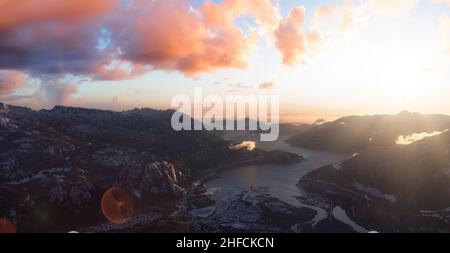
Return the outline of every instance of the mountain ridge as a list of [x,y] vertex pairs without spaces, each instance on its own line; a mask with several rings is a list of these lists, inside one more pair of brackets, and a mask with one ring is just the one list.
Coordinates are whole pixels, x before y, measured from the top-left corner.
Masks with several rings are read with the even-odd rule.
[[397,140],[400,136],[426,132],[444,131],[450,128],[450,116],[442,114],[431,114],[427,115],[405,111],[398,114],[386,114],[342,117],[332,122],[327,122],[320,125],[313,126],[306,131],[297,135],[291,137],[287,140],[291,145],[313,149],[346,152],[356,152],[371,147],[395,145]]
[[[91,225],[105,220],[98,208],[102,195],[108,188],[117,187],[125,189],[132,197],[138,209],[144,209],[150,206],[165,207],[164,215],[170,214],[192,183],[226,168],[263,163],[285,163],[300,162],[302,157],[282,151],[268,152],[257,149],[252,150],[233,148],[234,143],[225,141],[204,131],[174,131],[170,125],[171,111],[141,109],[119,112],[59,106],[52,109],[35,111],[24,107],[12,106],[1,104],[0,112],[0,202],[5,204],[0,207],[0,216],[9,218],[22,231],[61,231],[83,225]],[[68,215],[73,218],[67,220]],[[40,217],[43,212],[46,216]]]
[[320,168],[308,174],[298,181],[298,186],[313,194],[317,194],[329,199],[336,205],[344,207],[353,220],[372,229],[384,232],[446,232],[450,231],[448,224],[450,220],[450,212],[445,212],[450,206],[450,132],[445,132],[437,136],[429,137],[409,145],[402,145],[368,148],[355,155],[347,160]]

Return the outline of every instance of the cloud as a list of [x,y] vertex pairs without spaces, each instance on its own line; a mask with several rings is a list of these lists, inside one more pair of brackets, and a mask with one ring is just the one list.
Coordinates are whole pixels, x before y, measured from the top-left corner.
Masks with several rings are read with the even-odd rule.
[[[280,17],[277,1],[267,0],[226,0],[218,1],[206,0],[202,3],[194,5],[190,0],[84,0],[71,1],[50,0],[0,0],[0,7],[3,13],[9,13],[0,17],[0,70],[13,70],[48,84],[43,84],[40,91],[43,97],[49,96],[50,101],[66,103],[77,93],[74,84],[61,84],[60,80],[67,75],[89,78],[93,80],[118,80],[131,79],[152,70],[176,71],[189,76],[231,68],[245,68],[247,64],[247,56],[259,43],[261,36],[269,36],[283,57],[283,63],[290,66],[306,62],[308,56],[317,50],[324,40],[323,33],[311,26],[305,27],[305,9],[301,7],[293,8],[286,17]],[[331,17],[338,17],[345,28],[355,22],[353,10],[348,1],[342,6],[322,6],[315,12],[314,19],[326,22]],[[235,25],[240,18],[253,20],[245,28]],[[20,86],[7,84],[15,89]]]
[[143,74],[149,70],[146,66],[138,64],[134,64],[128,61],[118,60],[113,59],[99,66],[99,68],[95,71],[94,75],[95,79],[100,80],[111,80],[115,81],[132,79],[132,78]]
[[0,95],[3,95],[11,93],[11,91],[24,86],[26,81],[26,76],[23,72],[12,70],[0,70]]
[[28,72],[33,75],[66,73],[77,74],[90,74],[93,68],[108,56],[107,52],[101,52],[97,49],[98,37],[104,16],[116,10],[117,0],[83,0],[71,1],[49,0],[41,1],[25,0],[21,1],[3,0],[0,4],[3,13],[9,13],[0,17],[0,69],[14,69]]
[[408,145],[416,142],[426,138],[436,136],[449,131],[447,130],[443,131],[436,131],[429,133],[428,132],[416,133],[409,135],[401,135],[396,139],[395,143],[398,145]]
[[72,1],[50,0],[37,1],[35,0],[22,0],[18,1],[12,0],[2,0],[0,3],[0,8],[5,15],[0,15],[0,32],[7,30],[11,30],[19,27],[39,22],[49,22],[57,20],[64,23],[71,23],[94,18],[112,11],[117,7],[118,0],[82,0]]
[[[351,0],[345,0],[342,5],[322,5],[317,8],[314,14],[313,18],[311,22],[313,28],[321,30],[330,30],[334,32],[341,33],[345,33],[359,27],[363,26],[367,19],[368,15],[367,9],[364,4],[358,5],[353,5]],[[365,4],[367,5],[367,1]]]
[[245,149],[249,151],[253,151],[256,147],[256,143],[253,141],[243,141],[242,143],[231,146],[231,149],[236,150]]
[[418,0],[367,0],[366,3],[369,9],[370,10],[376,14],[385,15],[399,15],[407,13],[415,8],[420,1]]
[[74,96],[74,95],[78,93],[78,85],[74,83],[67,83],[59,81],[53,81],[51,82],[43,85],[43,95],[47,104],[52,105],[68,105],[72,100]]
[[345,1],[343,7],[342,5],[341,14],[341,25],[340,30],[345,32],[355,25],[356,21],[357,17],[356,19],[355,7],[352,6],[351,1],[347,0],[348,1]]
[[268,27],[276,22],[275,11],[272,11],[269,1],[243,1],[225,0],[220,3],[207,1],[196,10],[191,8],[188,1],[178,0],[157,1],[145,2],[137,0],[124,13],[129,18],[124,25],[120,20],[116,26],[115,37],[122,51],[124,59],[135,63],[150,65],[154,68],[158,69],[179,71],[188,75],[193,75],[204,72],[209,72],[224,68],[246,68],[246,55],[259,41],[256,33],[253,29],[247,34],[235,25],[236,19],[243,15],[251,15],[260,24]]
[[275,85],[274,82],[264,82],[259,85],[259,89],[270,89],[274,88]]
[[0,34],[0,69],[13,69],[25,71],[35,75],[44,74],[82,74],[89,75],[94,68],[102,61],[103,56],[95,47],[97,43],[95,35],[95,28],[91,27],[71,26],[67,26],[51,24],[41,25],[37,24],[13,30]]
[[322,40],[322,37],[316,32],[307,32],[305,28],[305,7],[295,7],[289,11],[288,15],[282,19],[274,33],[275,37],[276,45],[283,57],[283,64],[291,66],[295,65],[300,62],[303,63],[305,62],[304,56],[312,49],[316,49]]
[[[189,0],[168,0],[160,1],[138,0],[79,0],[75,1],[45,0],[40,1],[30,0],[0,0],[0,8],[5,15],[0,16],[0,71],[11,71],[24,74],[35,80],[42,81],[41,89],[35,92],[36,101],[38,96],[56,103],[66,103],[76,91],[75,84],[59,84],[60,80],[68,75],[90,78],[94,80],[119,80],[130,79],[154,69],[179,72],[191,76],[224,68],[245,68],[247,55],[258,43],[259,35],[256,29],[271,31],[278,24],[278,9],[268,0],[248,0],[244,1],[224,0],[219,3],[207,1],[194,10]],[[251,16],[257,25],[252,25],[248,31],[244,31],[235,24],[236,20],[242,16]],[[15,89],[27,84],[17,82],[3,81],[0,88],[4,91]],[[12,81],[10,72],[6,77]]]
[[327,22],[333,17],[337,16],[341,9],[339,6],[335,6],[324,5],[320,6],[315,10],[313,18],[313,22],[315,25],[319,25],[323,24]]
[[[12,13],[11,15],[3,15],[0,20],[0,69],[14,69],[26,71],[34,75],[47,74],[65,74],[84,75],[102,79],[116,79],[131,78],[136,74],[142,74],[143,66],[147,65],[149,68],[176,71],[189,75],[212,71],[223,68],[246,68],[246,55],[258,42],[257,32],[252,29],[246,33],[234,24],[236,19],[244,15],[250,15],[262,27],[269,29],[277,24],[277,11],[269,0],[249,0],[245,1],[225,0],[220,3],[207,1],[197,9],[193,9],[188,0],[168,0],[162,1],[130,0],[128,5],[119,5],[119,0],[81,0],[68,2],[57,0],[36,1],[30,0],[17,1],[5,0],[0,3],[3,12]],[[120,67],[116,69],[110,67],[113,61],[129,62],[137,71],[129,71]],[[109,38],[101,38],[106,34]]]
[[[77,95],[79,90],[79,84],[74,80],[65,80],[61,78],[57,79],[49,78],[44,78],[40,79],[33,79],[32,81],[34,85],[34,89],[30,89],[23,93],[22,92],[17,94],[12,92],[6,93],[0,92],[0,99],[4,102],[10,102],[19,103],[23,105],[38,109],[43,108],[50,108],[56,105],[69,105],[80,101],[75,101]],[[26,81],[22,86],[26,86]]]
[[305,11],[304,7],[298,7],[290,10],[287,16],[281,20],[279,25],[275,31],[276,45],[280,51],[283,57],[283,63],[288,65],[292,65],[296,64],[298,60],[298,56],[304,54],[306,50],[305,40],[304,35],[302,31],[304,24],[305,15]]
[[254,20],[269,32],[276,28],[279,20],[278,8],[272,4],[270,0],[225,0],[219,4],[212,2],[214,1],[207,0],[201,9],[208,25],[216,27],[227,25],[233,25],[235,19],[241,16],[248,15],[252,16]]

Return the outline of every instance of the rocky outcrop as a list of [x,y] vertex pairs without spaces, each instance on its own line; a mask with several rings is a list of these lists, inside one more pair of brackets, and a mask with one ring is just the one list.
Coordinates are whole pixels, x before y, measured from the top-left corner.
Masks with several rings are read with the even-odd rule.
[[165,162],[153,162],[147,165],[132,163],[128,164],[125,168],[120,171],[118,182],[119,186],[126,189],[131,189],[134,194],[139,197],[150,194],[157,195],[164,194],[162,195],[182,196],[185,190],[178,184],[186,180],[187,177],[182,170],[177,169],[174,165],[164,161]]

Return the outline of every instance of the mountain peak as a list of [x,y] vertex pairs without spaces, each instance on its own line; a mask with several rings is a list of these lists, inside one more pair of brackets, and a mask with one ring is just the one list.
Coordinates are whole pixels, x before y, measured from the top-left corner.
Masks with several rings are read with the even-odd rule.
[[111,112],[113,111],[105,110],[95,109],[76,107],[65,106],[59,105],[57,105],[52,108],[53,109],[47,110],[43,110],[48,112],[63,113],[68,113],[66,112],[75,113],[86,113],[105,112]]

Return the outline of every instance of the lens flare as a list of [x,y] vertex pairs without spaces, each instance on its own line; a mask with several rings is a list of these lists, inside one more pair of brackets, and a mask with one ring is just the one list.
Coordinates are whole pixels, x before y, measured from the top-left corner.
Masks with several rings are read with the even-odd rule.
[[15,227],[8,219],[0,218],[0,233],[14,233],[16,232],[16,228]]
[[103,195],[101,202],[101,209],[103,214],[110,222],[117,223],[123,223],[129,220],[133,216],[134,212],[134,208],[132,200],[129,194],[124,190],[120,188],[114,187],[107,190]]

